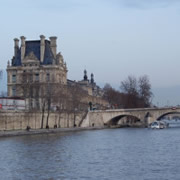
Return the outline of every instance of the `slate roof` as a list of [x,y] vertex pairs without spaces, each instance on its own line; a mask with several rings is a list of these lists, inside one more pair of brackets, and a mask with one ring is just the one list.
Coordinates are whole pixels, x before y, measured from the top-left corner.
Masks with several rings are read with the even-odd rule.
[[[36,40],[34,41],[26,41],[25,44],[26,48],[25,49],[25,58],[29,53],[33,52],[35,56],[36,56],[39,61],[40,61],[40,40]],[[50,47],[50,41],[46,40],[45,41],[45,46],[44,59],[42,63],[39,63],[43,65],[53,64],[54,57],[52,51]],[[21,50],[20,47],[17,53],[17,55],[18,56],[14,57],[12,64],[14,66],[21,66],[22,62],[21,64]]]

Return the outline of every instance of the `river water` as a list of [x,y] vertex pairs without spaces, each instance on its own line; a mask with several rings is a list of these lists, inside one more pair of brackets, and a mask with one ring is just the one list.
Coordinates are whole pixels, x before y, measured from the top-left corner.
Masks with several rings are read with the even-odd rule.
[[109,129],[78,132],[63,134],[22,136],[18,137],[0,138],[0,179],[6,180],[19,180],[60,179],[70,180],[77,179],[84,180],[88,179],[97,180],[174,180],[180,180],[180,128],[171,128],[159,130],[128,128],[122,129]]

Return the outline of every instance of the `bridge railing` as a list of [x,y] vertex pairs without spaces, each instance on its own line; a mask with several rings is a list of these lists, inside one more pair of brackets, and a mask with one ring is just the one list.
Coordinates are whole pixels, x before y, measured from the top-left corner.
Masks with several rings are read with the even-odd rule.
[[132,111],[130,112],[139,111],[155,111],[160,110],[158,111],[163,110],[167,110],[171,111],[180,110],[180,107],[170,107],[172,108],[168,107],[161,107],[157,108],[139,108],[125,109],[113,109],[99,110],[93,110],[89,112],[127,112]]

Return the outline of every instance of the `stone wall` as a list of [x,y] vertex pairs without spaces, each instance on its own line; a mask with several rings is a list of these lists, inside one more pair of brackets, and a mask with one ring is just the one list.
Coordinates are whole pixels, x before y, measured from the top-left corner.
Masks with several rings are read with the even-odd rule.
[[[0,130],[17,130],[26,129],[28,125],[29,126],[33,129],[40,129],[41,127],[42,117],[42,113],[38,112],[34,113],[27,112],[11,111],[0,111]],[[48,122],[49,128],[54,128],[54,125],[56,125],[64,128],[73,127],[74,118],[73,114],[65,114],[67,113],[61,114],[61,115],[60,121],[59,118],[59,114],[57,113],[50,113],[49,120],[49,124]],[[76,115],[76,120],[75,122],[77,126],[79,125],[84,115],[84,113],[80,113]],[[45,114],[44,121],[44,129],[46,126],[47,114]]]
[[103,113],[99,112],[94,112],[90,111],[92,112],[88,112],[87,116],[85,118],[82,123],[81,127],[94,127],[92,126],[100,127],[104,127],[105,123],[105,119],[103,119]]

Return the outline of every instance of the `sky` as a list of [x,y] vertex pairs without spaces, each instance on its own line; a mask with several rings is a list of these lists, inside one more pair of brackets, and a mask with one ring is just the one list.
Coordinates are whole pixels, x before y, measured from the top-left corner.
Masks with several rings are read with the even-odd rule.
[[29,40],[37,40],[41,34],[45,35],[47,39],[51,36],[57,36],[57,48],[63,55],[68,67],[68,78],[74,80],[81,80],[83,77],[83,71],[86,69],[90,78],[90,73],[94,73],[95,81],[102,87],[106,82],[118,89],[121,83],[129,74],[137,77],[148,74],[154,94],[154,103],[161,105],[169,104],[170,105],[180,104],[180,98],[179,94],[180,90],[180,50],[180,1],[178,0],[50,0],[2,0],[0,8],[0,69],[6,69],[7,61],[12,59],[14,48],[13,38],[18,38],[23,35]]

